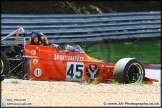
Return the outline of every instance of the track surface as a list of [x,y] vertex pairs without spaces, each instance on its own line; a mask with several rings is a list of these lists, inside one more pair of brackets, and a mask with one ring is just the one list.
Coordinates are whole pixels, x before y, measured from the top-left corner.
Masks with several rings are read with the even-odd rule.
[[[146,107],[148,106],[153,107],[153,106],[157,107],[161,106],[161,91],[159,83],[161,83],[161,81],[155,84],[151,85],[137,85],[123,84],[119,85],[113,84],[103,84],[103,83],[95,85],[93,84],[80,84],[76,82],[60,82],[54,81],[50,82],[46,81],[35,81],[23,80],[19,80],[21,83],[16,84],[11,82],[14,80],[15,82],[15,79],[6,79],[1,83],[2,87],[1,91],[2,99],[6,102],[1,102],[6,106],[14,107],[18,106],[22,106],[20,107],[26,106],[30,107],[32,106],[36,107],[41,106],[46,107],[46,106],[50,107],[52,106],[56,107],[61,106],[65,107],[66,106],[70,107],[75,106],[82,106],[105,107],[124,107],[122,106],[131,107]],[[149,77],[157,79],[161,79],[160,75],[162,70],[153,68],[147,68],[146,71],[146,76]],[[15,103],[25,103],[25,105],[12,105]],[[20,101],[22,99],[25,101]],[[19,100],[18,102],[17,99]]]

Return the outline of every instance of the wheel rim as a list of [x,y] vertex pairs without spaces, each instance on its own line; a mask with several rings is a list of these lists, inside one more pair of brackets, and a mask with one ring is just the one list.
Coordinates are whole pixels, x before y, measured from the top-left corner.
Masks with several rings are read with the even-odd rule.
[[1,58],[0,60],[0,67],[1,75],[3,73],[4,69],[4,64]]
[[128,74],[128,79],[130,83],[132,83],[141,82],[143,79],[143,74],[144,72],[142,66],[138,63],[132,63],[128,69],[128,73],[127,76]]

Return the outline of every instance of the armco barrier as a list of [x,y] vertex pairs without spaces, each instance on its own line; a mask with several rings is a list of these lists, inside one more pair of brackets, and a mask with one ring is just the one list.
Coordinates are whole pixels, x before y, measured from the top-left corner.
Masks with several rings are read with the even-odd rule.
[[[108,39],[117,39],[134,38],[155,37],[160,37],[161,35],[161,11],[151,11],[149,12],[125,12],[115,13],[93,14],[1,14],[1,38],[5,37],[6,36],[18,28],[21,27],[29,34],[26,38],[28,41],[29,36],[32,31],[39,31],[44,33],[48,36],[49,40],[49,43],[60,43],[75,42],[79,42],[98,41]],[[15,36],[13,36],[2,42],[6,43],[4,42],[14,43],[15,41]]]

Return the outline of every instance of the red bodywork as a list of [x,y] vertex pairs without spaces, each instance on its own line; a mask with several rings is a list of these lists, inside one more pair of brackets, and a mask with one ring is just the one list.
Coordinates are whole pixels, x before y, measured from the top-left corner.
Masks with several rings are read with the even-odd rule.
[[[54,46],[46,46],[30,45],[26,44],[25,47],[25,55],[29,57],[30,58],[28,64],[29,62],[30,66],[28,66],[29,78],[31,80],[58,81],[84,81],[82,80],[90,81],[96,78],[97,78],[99,82],[104,82],[111,81],[114,79],[113,74],[113,70],[115,65],[114,63],[106,62],[101,61],[96,59],[89,56],[85,53],[75,52],[70,52],[60,51]],[[146,78],[145,79],[146,81],[150,83],[157,80]],[[25,72],[27,72],[26,69]]]

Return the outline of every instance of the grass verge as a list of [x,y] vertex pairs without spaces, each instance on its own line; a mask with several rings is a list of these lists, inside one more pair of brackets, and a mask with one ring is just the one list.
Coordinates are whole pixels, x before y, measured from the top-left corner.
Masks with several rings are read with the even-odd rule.
[[84,51],[90,56],[98,59],[103,60],[114,63],[116,63],[119,59],[124,58],[135,58],[139,59],[142,63],[149,64],[149,63],[154,64],[161,64],[161,40],[159,39],[153,39],[149,40],[139,40],[123,42],[117,42],[119,41],[103,44],[95,44],[97,43],[91,44],[85,44],[81,45]]

